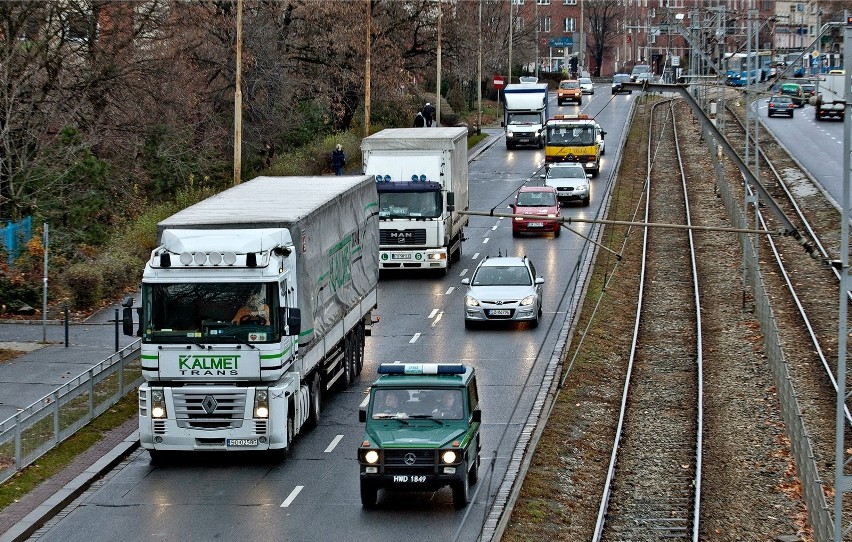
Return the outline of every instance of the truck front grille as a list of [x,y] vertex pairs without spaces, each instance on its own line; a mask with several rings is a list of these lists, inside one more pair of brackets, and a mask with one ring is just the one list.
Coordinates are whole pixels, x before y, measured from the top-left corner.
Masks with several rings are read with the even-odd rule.
[[380,229],[380,245],[404,246],[409,245],[425,245],[426,241],[426,229],[397,230]]
[[242,427],[246,404],[246,392],[225,393],[185,392],[175,391],[173,395],[176,420],[178,427],[197,429],[233,429]]

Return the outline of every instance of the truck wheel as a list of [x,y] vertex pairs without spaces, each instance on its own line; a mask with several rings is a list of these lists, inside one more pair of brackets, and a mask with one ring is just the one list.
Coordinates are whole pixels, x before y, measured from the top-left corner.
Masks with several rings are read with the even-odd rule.
[[354,342],[352,339],[352,332],[348,333],[344,339],[344,352],[342,361],[344,373],[340,380],[341,384],[341,389],[344,390],[348,388],[354,380],[354,369],[355,365],[354,356]]
[[360,493],[362,506],[366,508],[374,508],[377,503],[377,496],[378,488],[370,483],[362,481],[360,485]]
[[308,427],[316,427],[319,423],[321,415],[321,402],[322,398],[321,391],[321,377],[318,371],[312,379],[309,390],[310,395],[309,400],[310,409],[307,423]]
[[363,367],[365,344],[365,331],[363,322],[356,327],[355,341],[356,343],[356,375],[360,375]]
[[458,509],[465,508],[469,502],[470,496],[470,491],[469,476],[463,476],[463,479],[453,483],[452,488],[454,506]]

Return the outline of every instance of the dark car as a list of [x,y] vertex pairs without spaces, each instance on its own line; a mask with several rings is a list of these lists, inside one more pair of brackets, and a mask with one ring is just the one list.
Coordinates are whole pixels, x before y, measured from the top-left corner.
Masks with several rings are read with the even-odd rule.
[[800,84],[792,83],[783,83],[780,88],[780,94],[782,95],[789,96],[793,101],[796,107],[804,107],[805,101],[806,101],[802,87]]
[[771,117],[775,115],[788,115],[791,119],[794,114],[795,105],[791,97],[784,95],[771,96],[768,102],[768,116]]
[[631,77],[627,74],[622,73],[613,75],[612,84],[612,94],[617,94],[623,92],[631,93],[632,95],[632,90],[627,89],[623,88],[623,83],[631,82]]
[[815,84],[811,83],[803,83],[799,86],[801,86],[805,100],[809,100],[810,98],[814,96],[816,88]]

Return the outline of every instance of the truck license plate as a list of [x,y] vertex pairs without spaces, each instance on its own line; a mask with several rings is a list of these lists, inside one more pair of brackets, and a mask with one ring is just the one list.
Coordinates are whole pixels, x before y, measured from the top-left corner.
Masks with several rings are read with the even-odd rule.
[[258,439],[226,439],[226,445],[229,447],[256,447],[258,444]]
[[506,316],[510,315],[510,310],[504,309],[494,309],[489,311],[489,315],[494,316]]
[[526,225],[529,227],[543,227],[544,224],[541,222],[531,222]]
[[391,257],[395,260],[407,259],[411,259],[411,254],[409,253],[392,253]]

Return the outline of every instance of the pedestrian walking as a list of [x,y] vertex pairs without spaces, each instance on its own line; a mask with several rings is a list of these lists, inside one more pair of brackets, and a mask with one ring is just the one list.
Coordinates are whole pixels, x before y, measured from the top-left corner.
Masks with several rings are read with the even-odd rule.
[[425,122],[426,127],[431,127],[434,117],[435,112],[435,108],[431,104],[430,102],[427,102],[424,107],[422,112]]
[[414,121],[413,127],[424,127],[425,125],[425,120],[423,115],[422,112],[418,111]]
[[335,149],[336,150],[332,151],[331,162],[332,167],[335,172],[335,175],[340,176],[343,174],[343,168],[346,161],[345,154],[341,146],[343,145],[337,144]]

